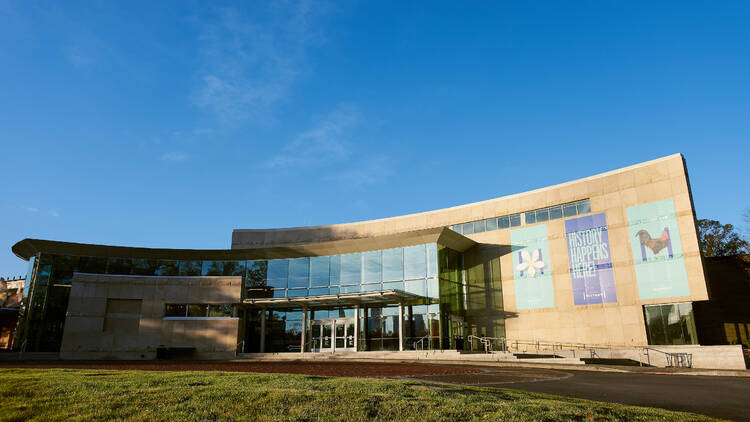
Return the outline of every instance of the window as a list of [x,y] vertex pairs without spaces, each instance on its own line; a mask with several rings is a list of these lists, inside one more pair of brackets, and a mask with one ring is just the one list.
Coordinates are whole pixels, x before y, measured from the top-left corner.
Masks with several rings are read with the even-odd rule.
[[486,230],[489,231],[497,230],[498,229],[498,225],[497,220],[496,218],[486,219]]
[[658,305],[644,305],[644,311],[649,345],[670,345],[693,344],[697,344],[697,338],[695,325],[692,308],[692,303],[681,303]]
[[362,253],[364,270],[363,281],[365,283],[382,282],[382,272],[381,251],[374,251]]
[[549,213],[547,208],[543,209],[541,209],[536,211],[536,219],[537,223],[542,222],[548,221],[549,219]]
[[394,249],[382,250],[383,270],[383,281],[388,281],[403,280],[404,276],[403,253],[403,248],[398,248]]
[[340,255],[341,269],[341,284],[359,284],[361,281],[361,254],[357,253],[355,254]]
[[165,317],[185,317],[187,314],[187,304],[165,304]]
[[591,211],[590,204],[590,200],[582,200],[577,203],[577,208],[578,214],[583,214],[592,212]]
[[517,227],[521,225],[521,215],[519,214],[515,214],[510,216],[510,226],[513,227]]
[[502,217],[498,217],[497,221],[498,223],[498,228],[501,229],[509,228],[510,227],[510,223],[509,216],[504,216]]
[[564,217],[569,217],[577,215],[577,208],[575,203],[573,204],[567,204],[563,205],[563,213]]
[[525,224],[532,224],[536,223],[536,215],[534,211],[530,211],[525,213]]
[[483,220],[478,221],[474,222],[474,233],[481,233],[486,231],[485,221]]
[[329,285],[330,269],[330,257],[314,257],[310,259],[310,287],[321,287]]
[[552,220],[557,219],[561,219],[563,214],[562,213],[562,206],[555,206],[549,208],[549,219]]
[[188,318],[198,318],[202,319],[209,318],[232,318],[234,315],[234,304],[165,304],[165,319]]
[[202,272],[202,261],[190,261],[184,260],[186,261],[179,261],[179,276],[200,276]]
[[466,223],[462,225],[462,230],[463,234],[473,234],[474,232],[474,224],[472,223]]
[[229,304],[209,304],[209,310],[208,317],[222,317],[224,318],[233,316],[233,305]]
[[426,274],[426,268],[425,245],[418,245],[404,248],[405,279],[425,278]]
[[187,317],[206,317],[208,310],[208,305],[204,304],[188,304],[188,310]]
[[309,287],[309,270],[310,262],[309,258],[298,258],[289,260],[289,277],[288,288],[305,288]]
[[269,260],[268,265],[267,286],[277,288],[286,288],[287,284],[287,280],[288,274],[289,264],[288,260]]

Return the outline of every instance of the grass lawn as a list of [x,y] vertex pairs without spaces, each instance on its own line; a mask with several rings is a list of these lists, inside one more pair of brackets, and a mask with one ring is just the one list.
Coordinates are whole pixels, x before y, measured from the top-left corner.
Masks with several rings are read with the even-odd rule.
[[691,421],[712,419],[692,414],[596,402],[502,389],[479,387],[459,387],[389,379],[333,378],[299,375],[261,374],[218,372],[173,372],[52,369],[1,369],[0,374],[0,420],[236,420],[355,420],[455,421],[476,420],[552,421],[587,420],[638,420]]

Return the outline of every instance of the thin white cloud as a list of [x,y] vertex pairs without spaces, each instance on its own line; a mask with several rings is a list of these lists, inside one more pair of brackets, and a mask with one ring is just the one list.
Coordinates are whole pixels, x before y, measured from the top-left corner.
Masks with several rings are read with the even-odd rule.
[[286,98],[291,87],[305,68],[306,49],[321,38],[319,29],[322,19],[328,8],[325,4],[312,0],[272,2],[270,7],[251,6],[251,14],[228,8],[220,10],[216,19],[204,25],[200,41],[200,59],[202,63],[196,76],[197,83],[190,97],[195,105],[212,111],[223,121],[233,121],[251,119],[262,121],[270,117],[272,106]]
[[59,217],[60,215],[57,211],[53,210],[50,210],[49,213],[50,216],[55,217]]
[[348,139],[350,130],[362,120],[359,111],[354,106],[343,106],[328,115],[311,129],[299,135],[292,141],[285,146],[281,152],[262,165],[266,168],[279,168],[309,165],[315,163],[328,163],[345,159],[351,154],[354,144]]
[[379,184],[383,182],[392,175],[393,171],[390,158],[381,155],[367,158],[350,167],[330,176],[329,179],[336,182],[341,186],[347,188],[359,188]]
[[29,212],[30,212],[34,213],[39,211],[38,208],[33,207],[29,207],[25,209]]
[[170,152],[163,154],[160,159],[163,161],[183,161],[188,159],[189,155],[185,153],[179,152]]

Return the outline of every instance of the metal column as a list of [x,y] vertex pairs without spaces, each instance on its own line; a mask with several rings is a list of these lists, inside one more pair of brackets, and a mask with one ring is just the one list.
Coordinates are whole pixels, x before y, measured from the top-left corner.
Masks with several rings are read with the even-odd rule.
[[404,332],[403,303],[399,303],[398,311],[398,315],[399,343],[399,351],[403,351],[404,347]]
[[262,307],[261,312],[261,325],[260,346],[260,353],[265,353],[265,348],[266,326],[266,309]]
[[358,351],[358,346],[359,320],[359,305],[355,305],[354,310],[355,315],[354,324],[354,347],[355,351]]
[[305,351],[306,342],[307,320],[307,308],[303,308],[302,313],[302,322],[301,343],[301,348],[300,353],[304,353]]

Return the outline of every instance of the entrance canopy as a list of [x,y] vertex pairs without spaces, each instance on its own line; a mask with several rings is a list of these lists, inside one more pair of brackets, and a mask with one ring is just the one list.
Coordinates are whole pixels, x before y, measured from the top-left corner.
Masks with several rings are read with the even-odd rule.
[[398,290],[387,290],[385,291],[367,292],[297,297],[269,298],[244,299],[243,303],[249,305],[253,305],[264,308],[315,308],[319,307],[352,306],[356,305],[363,306],[372,306],[402,303],[415,300],[426,299],[422,296]]

